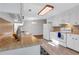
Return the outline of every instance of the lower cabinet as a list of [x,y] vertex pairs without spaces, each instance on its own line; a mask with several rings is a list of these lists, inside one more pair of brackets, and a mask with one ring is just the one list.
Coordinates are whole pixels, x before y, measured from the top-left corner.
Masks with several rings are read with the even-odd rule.
[[75,44],[74,48],[75,47],[74,49],[79,52],[79,36],[77,35],[76,36],[74,45]]
[[68,34],[67,37],[67,47],[77,51],[79,52],[79,35],[72,34]]
[[69,34],[67,34],[67,47],[71,48],[72,49],[73,49],[75,45],[74,44],[74,39],[73,35]]

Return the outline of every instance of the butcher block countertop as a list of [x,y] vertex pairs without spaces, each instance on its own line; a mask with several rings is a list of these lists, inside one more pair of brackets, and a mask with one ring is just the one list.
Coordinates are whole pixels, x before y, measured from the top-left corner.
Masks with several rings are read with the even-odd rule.
[[68,48],[66,48],[60,45],[56,45],[54,44],[52,45],[48,44],[48,41],[43,39],[41,45],[41,46],[44,50],[48,52],[49,55],[79,55],[79,52],[77,52]]
[[40,39],[38,39],[35,37],[31,35],[24,35],[22,36],[20,41],[17,41],[16,38],[15,40],[13,36],[6,36],[0,37],[0,51],[4,51],[13,49],[20,48],[27,47],[35,45],[40,44]]

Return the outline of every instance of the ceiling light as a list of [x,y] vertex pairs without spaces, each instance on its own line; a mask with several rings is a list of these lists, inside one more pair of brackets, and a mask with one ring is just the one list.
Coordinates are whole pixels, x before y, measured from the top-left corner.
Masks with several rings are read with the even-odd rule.
[[46,5],[38,14],[39,15],[43,15],[52,10],[53,10],[54,7],[50,5]]

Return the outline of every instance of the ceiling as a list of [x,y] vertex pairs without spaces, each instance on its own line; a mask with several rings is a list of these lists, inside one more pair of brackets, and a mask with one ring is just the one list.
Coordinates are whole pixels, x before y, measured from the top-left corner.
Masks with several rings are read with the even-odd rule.
[[[71,9],[71,8],[76,6],[79,5],[79,4],[75,3],[50,3],[49,5],[55,6],[54,7],[54,9],[48,13],[42,16],[37,15],[40,10],[47,4],[45,3],[39,3],[31,4],[27,3],[29,4],[24,4],[24,12],[25,20],[30,19],[47,19],[47,18],[52,16],[63,12],[69,9]],[[31,9],[31,11],[27,11],[30,9]]]
[[[37,19],[35,20],[42,19],[47,19],[48,17],[52,17],[52,16],[63,12],[76,6],[79,5],[78,3],[49,3],[51,4],[47,3],[24,3],[23,6],[23,10],[24,20],[33,20]],[[9,14],[12,19],[11,20],[14,21],[13,19],[17,19],[18,18],[17,15],[18,14],[20,13],[20,4],[16,3],[4,3],[0,4],[0,12],[4,12],[8,14],[8,16]],[[42,16],[40,16],[39,17],[38,12],[47,4],[54,6],[54,9],[48,13]],[[30,8],[31,11],[29,11]]]

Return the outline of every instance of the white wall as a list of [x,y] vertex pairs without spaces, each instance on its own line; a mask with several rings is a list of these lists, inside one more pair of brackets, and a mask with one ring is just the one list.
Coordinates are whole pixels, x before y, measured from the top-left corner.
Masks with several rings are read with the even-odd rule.
[[68,23],[75,24],[79,24],[79,6],[75,6],[75,7],[63,12],[63,13],[58,14],[48,18],[47,21],[48,22],[52,22],[53,24],[54,25],[64,23]]
[[[25,21],[23,28],[24,31],[28,31],[29,32],[33,34],[31,35],[39,35],[43,34],[43,24],[47,21],[43,20],[32,20],[28,21],[29,20]],[[32,22],[36,22],[36,24],[32,24]]]

